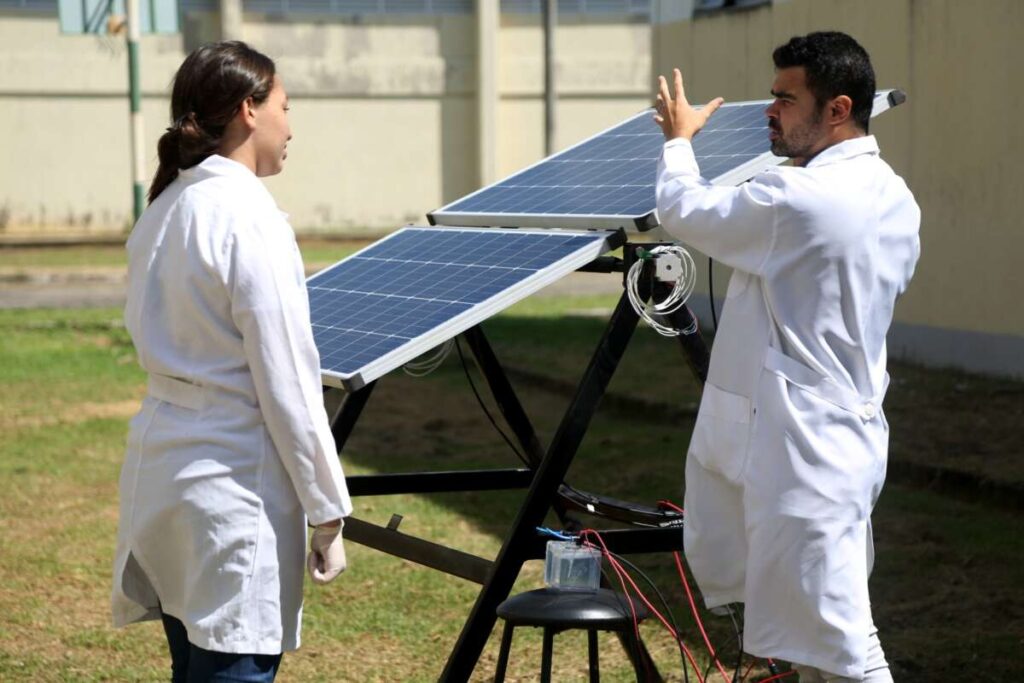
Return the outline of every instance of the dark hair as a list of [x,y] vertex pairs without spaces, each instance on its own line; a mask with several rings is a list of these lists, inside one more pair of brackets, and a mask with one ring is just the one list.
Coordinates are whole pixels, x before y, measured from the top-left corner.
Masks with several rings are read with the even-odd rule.
[[875,92],[875,75],[867,51],[851,37],[844,33],[831,31],[827,32],[816,32],[791,38],[787,43],[776,48],[772,54],[776,69],[802,66],[805,70],[808,88],[814,94],[819,110],[827,100],[846,94],[852,101],[851,117],[864,132],[868,131]]
[[172,124],[158,141],[159,166],[149,189],[148,200],[153,202],[177,176],[180,170],[189,168],[203,161],[218,149],[227,124],[232,120],[245,100],[251,97],[257,104],[266,100],[273,86],[275,66],[271,59],[240,41],[225,41],[200,46],[186,58],[174,76],[170,111]]

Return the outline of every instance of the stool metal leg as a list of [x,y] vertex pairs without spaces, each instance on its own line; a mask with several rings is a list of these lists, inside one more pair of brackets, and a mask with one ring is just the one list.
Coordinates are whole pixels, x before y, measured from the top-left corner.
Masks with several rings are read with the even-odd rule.
[[541,676],[541,683],[551,683],[553,642],[554,630],[550,627],[545,627],[543,633],[542,667]]
[[624,632],[629,643],[629,647],[636,677],[637,683],[645,683],[648,679],[647,675],[644,669],[645,661],[640,654],[641,650],[641,642],[637,637],[634,631],[631,629]]
[[588,649],[589,671],[589,677],[590,683],[598,683],[600,679],[599,666],[598,643],[597,631],[591,628],[588,632]]
[[513,624],[506,622],[504,627],[497,666],[494,679],[494,683],[501,683],[504,681],[506,672],[512,638]]

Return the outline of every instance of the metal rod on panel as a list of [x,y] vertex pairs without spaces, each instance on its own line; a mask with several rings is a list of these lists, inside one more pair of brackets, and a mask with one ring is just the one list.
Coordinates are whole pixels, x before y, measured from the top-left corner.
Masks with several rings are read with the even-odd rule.
[[544,31],[544,67],[545,157],[553,154],[555,148],[557,92],[555,78],[555,32],[557,24],[557,0],[542,0]]

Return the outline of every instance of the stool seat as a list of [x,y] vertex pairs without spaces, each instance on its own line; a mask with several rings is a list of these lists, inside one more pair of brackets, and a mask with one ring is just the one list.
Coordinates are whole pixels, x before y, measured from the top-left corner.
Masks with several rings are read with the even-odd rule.
[[[616,631],[632,629],[634,620],[628,600],[623,595],[607,589],[588,592],[549,588],[543,588],[518,594],[502,602],[496,610],[497,616],[516,626],[553,627],[558,630],[577,628]],[[649,613],[640,601],[634,599],[633,606],[638,622],[646,619]]]
[[634,618],[637,624],[648,617],[648,611],[644,605],[634,601],[632,610],[627,597],[606,588],[587,592],[548,588],[543,588],[518,594],[507,599],[497,607],[496,615],[505,621],[494,682],[502,683],[505,677],[514,628],[518,626],[543,627],[543,643],[541,669],[541,683],[551,683],[553,640],[555,633],[572,629],[587,630],[589,680],[593,683],[600,681],[597,636],[598,631],[617,631],[630,648],[637,680],[645,680],[640,663],[640,645],[634,630]]

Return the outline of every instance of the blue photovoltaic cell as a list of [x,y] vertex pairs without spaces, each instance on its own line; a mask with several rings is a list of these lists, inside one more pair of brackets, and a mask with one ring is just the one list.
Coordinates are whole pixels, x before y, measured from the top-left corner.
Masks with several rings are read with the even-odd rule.
[[[652,121],[653,111],[646,111],[603,133],[521,172],[441,209],[437,213],[455,212],[476,214],[644,216],[655,210],[655,169],[665,140],[661,131]],[[766,101],[722,106],[693,141],[702,176],[712,180],[770,151],[765,113]]]
[[380,358],[585,247],[607,239],[607,233],[537,233],[503,230],[405,228],[307,280],[314,337],[320,354],[322,371],[348,376]]

